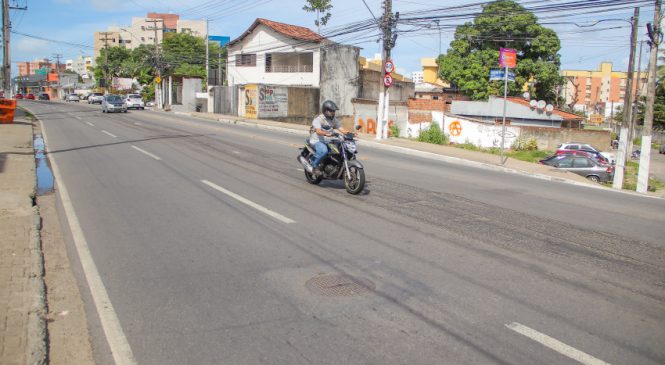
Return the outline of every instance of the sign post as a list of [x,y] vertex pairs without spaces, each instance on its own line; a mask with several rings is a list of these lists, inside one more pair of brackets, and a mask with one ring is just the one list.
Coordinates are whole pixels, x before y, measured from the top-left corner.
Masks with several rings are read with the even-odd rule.
[[516,68],[516,49],[500,48],[500,67],[504,69],[504,100],[503,115],[502,124],[501,143],[500,164],[504,166],[506,159],[504,158],[505,138],[506,128],[505,124],[506,120],[507,98],[507,89],[509,73],[509,68]]

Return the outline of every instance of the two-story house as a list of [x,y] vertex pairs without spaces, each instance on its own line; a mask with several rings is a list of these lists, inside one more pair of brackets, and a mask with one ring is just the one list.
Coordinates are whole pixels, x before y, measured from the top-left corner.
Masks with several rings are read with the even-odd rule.
[[260,84],[267,84],[320,87],[320,56],[321,46],[329,41],[307,28],[258,18],[243,34],[228,44],[228,85]]

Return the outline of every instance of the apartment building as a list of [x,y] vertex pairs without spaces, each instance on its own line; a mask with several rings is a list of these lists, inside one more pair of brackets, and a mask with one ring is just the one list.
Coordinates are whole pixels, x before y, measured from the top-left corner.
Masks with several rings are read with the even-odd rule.
[[142,45],[150,45],[159,44],[171,33],[187,33],[199,37],[205,37],[207,28],[206,20],[190,20],[182,19],[176,14],[148,13],[146,17],[133,17],[130,26],[112,26],[108,28],[106,32],[95,32],[94,47],[95,58],[99,56],[101,49],[106,46],[110,47],[121,46],[130,49],[134,49]]
[[[600,114],[608,117],[623,107],[626,93],[628,73],[626,72],[614,71],[612,63],[608,62],[602,62],[599,66],[597,70],[592,71],[582,70],[562,70],[561,74],[565,79],[564,87],[562,91],[562,96],[566,99],[566,104],[570,106],[575,110],[584,111],[588,114]],[[633,88],[633,94],[637,90],[638,84],[641,96],[646,94],[646,86],[647,72],[642,72],[639,76],[635,73]]]
[[[57,72],[57,64],[47,59],[37,59],[33,61],[17,62],[19,74],[18,76],[25,76],[38,74],[45,75],[50,72]],[[66,69],[66,64],[61,62],[59,71],[61,72]]]
[[92,68],[96,65],[94,58],[90,56],[80,56],[76,59],[65,60],[66,65],[66,69],[75,72],[80,75],[85,79],[92,78],[93,76]]

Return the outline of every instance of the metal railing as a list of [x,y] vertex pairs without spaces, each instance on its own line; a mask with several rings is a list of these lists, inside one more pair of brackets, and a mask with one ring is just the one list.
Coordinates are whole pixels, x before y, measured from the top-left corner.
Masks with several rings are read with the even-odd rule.
[[274,72],[287,73],[308,72],[313,72],[313,65],[284,65],[282,66],[266,66],[266,72]]

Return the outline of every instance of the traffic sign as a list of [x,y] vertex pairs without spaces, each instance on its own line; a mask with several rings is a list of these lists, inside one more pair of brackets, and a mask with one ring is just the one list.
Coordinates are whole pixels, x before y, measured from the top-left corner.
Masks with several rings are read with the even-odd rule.
[[384,68],[386,73],[390,74],[391,73],[395,70],[395,66],[392,60],[388,59],[385,64],[385,66]]
[[516,66],[516,49],[500,48],[500,67],[503,68],[515,68]]
[[393,79],[391,75],[390,74],[386,74],[384,78],[384,83],[385,87],[390,87],[393,83]]
[[[490,81],[504,81],[505,79],[505,70],[490,69]],[[508,76],[508,81],[514,82],[515,80],[515,74],[509,71]]]
[[155,76],[155,82],[157,83],[161,83],[161,79],[158,75],[156,78]]

